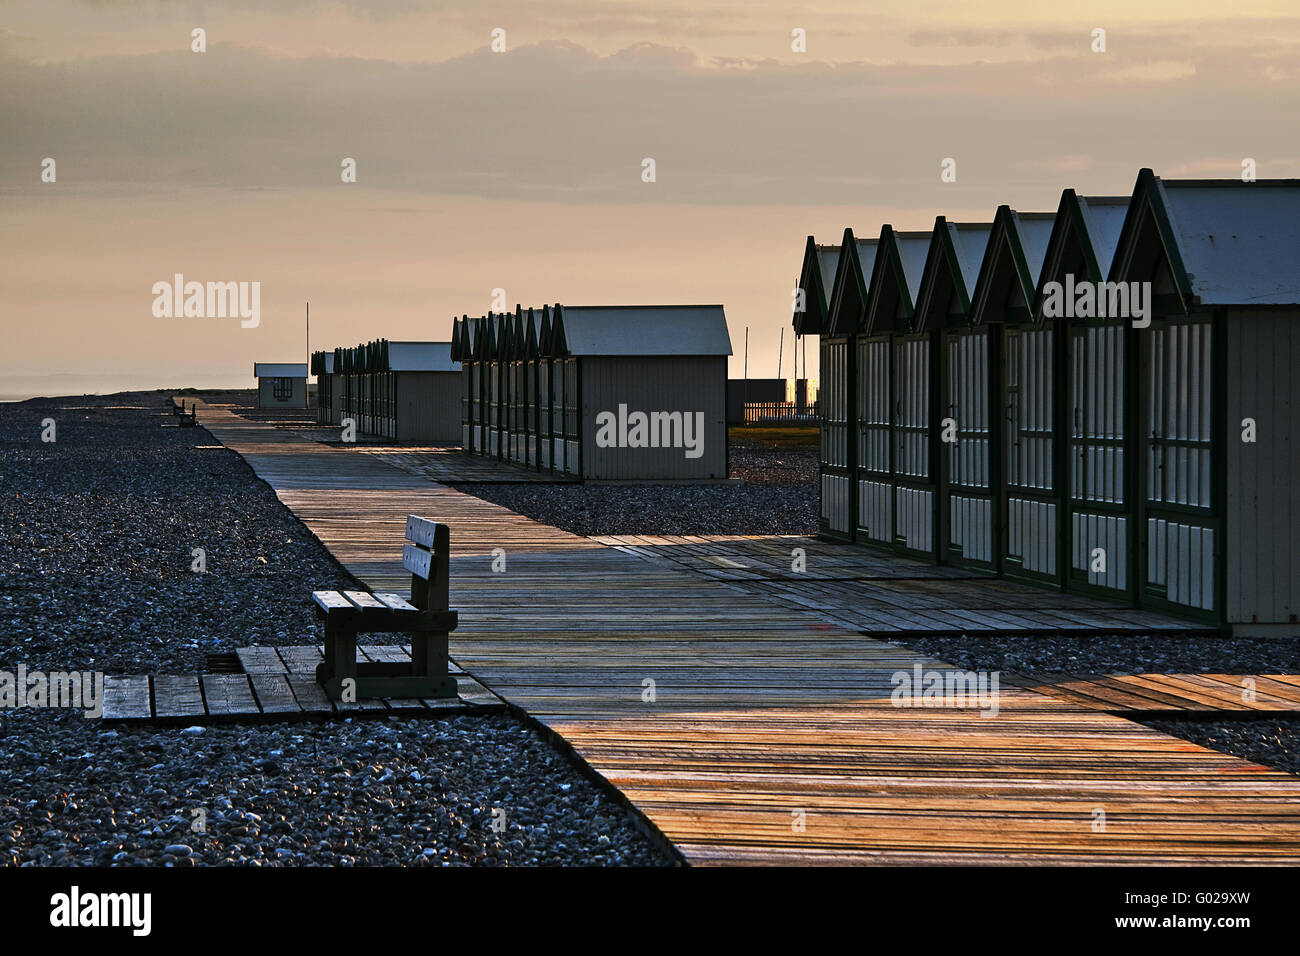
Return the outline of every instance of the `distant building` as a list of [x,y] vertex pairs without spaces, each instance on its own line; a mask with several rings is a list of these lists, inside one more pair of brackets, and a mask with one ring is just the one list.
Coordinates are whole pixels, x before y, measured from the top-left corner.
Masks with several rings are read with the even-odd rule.
[[454,320],[452,353],[466,365],[465,393],[462,404],[462,441],[467,451],[517,463],[533,469],[592,479],[627,480],[720,480],[727,476],[726,367],[731,347],[722,306],[633,306],[581,307],[557,306]]
[[259,407],[266,408],[280,407],[307,408],[307,381],[308,367],[306,363],[254,363],[254,375],[258,382]]
[[312,364],[319,381],[318,419],[326,424],[343,425],[346,418],[355,421],[358,433],[412,443],[453,444],[460,442],[460,401],[463,390],[461,363],[450,358],[450,342],[391,341],[382,339],[367,344],[315,353]]
[[794,380],[794,396],[790,395],[790,380],[782,378],[742,378],[727,380],[727,424],[742,424],[745,420],[744,405],[749,404],[780,405],[791,403],[791,409],[802,413],[807,403],[807,381],[803,379]]

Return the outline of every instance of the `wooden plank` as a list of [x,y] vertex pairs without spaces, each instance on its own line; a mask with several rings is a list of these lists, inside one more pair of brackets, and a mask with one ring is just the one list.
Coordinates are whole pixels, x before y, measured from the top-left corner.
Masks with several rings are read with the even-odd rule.
[[430,575],[430,570],[432,554],[413,545],[408,544],[403,547],[402,558],[402,566],[416,576],[427,580]]
[[369,609],[385,610],[386,605],[382,603],[374,596],[370,592],[348,590],[342,593],[353,605],[362,610]]
[[159,719],[192,718],[198,719],[206,716],[203,694],[198,675],[154,675],[153,680],[154,706],[154,716]]
[[314,678],[291,674],[285,679],[293,693],[299,707],[305,714],[332,714],[336,712],[334,703],[320,686]]
[[215,674],[203,674],[201,678],[204,700],[208,715],[212,717],[243,716],[257,715],[261,713],[254,696],[247,675]]
[[312,591],[312,597],[315,603],[325,611],[350,609],[352,605],[344,595],[336,591]]
[[287,668],[274,647],[253,645],[248,647],[238,648],[236,652],[245,673],[287,673]]
[[287,674],[249,674],[249,682],[262,712],[266,714],[284,714],[299,713],[301,709],[289,684]]
[[118,720],[147,719],[152,716],[150,682],[148,676],[120,676],[106,675],[104,681],[101,720]]
[[376,593],[372,596],[384,606],[394,610],[418,613],[418,609],[412,605],[405,599],[394,593]]
[[408,515],[406,526],[406,538],[415,544],[426,549],[432,550],[437,536],[439,527],[445,527],[434,521],[413,515]]

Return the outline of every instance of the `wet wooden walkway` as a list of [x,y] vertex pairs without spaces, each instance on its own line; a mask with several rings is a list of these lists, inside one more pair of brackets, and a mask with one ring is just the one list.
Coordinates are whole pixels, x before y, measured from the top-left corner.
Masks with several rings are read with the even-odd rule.
[[[371,587],[397,591],[408,583],[397,561],[408,512],[438,519],[452,527],[452,602],[461,614],[451,653],[466,671],[558,735],[623,794],[691,863],[1300,863],[1300,780],[1163,734],[1084,704],[1011,683],[1000,688],[995,716],[978,700],[964,707],[931,707],[919,696],[893,701],[893,676],[901,671],[946,672],[945,665],[868,636],[787,600],[761,598],[733,582],[560,531],[389,466],[375,457],[306,441],[201,405],[198,417],[220,441],[237,451],[341,561]],[[823,543],[807,541],[809,566],[817,566]]]

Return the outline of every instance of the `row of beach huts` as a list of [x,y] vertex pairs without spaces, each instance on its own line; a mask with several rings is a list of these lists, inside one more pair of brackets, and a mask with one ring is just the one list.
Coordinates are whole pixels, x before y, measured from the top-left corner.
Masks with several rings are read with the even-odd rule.
[[598,480],[721,480],[727,478],[727,361],[732,349],[722,306],[567,307],[559,304],[453,319],[450,342],[378,342],[314,353],[300,372],[317,376],[317,420],[336,426],[350,419],[362,435],[414,443],[459,444],[466,452],[565,477]]
[[952,222],[940,216],[930,232],[903,232],[886,225],[868,239],[846,229],[839,245],[807,240],[793,322],[796,334],[820,337],[821,533],[933,562],[983,569],[1057,588],[1105,596],[1135,606],[1178,612],[1238,633],[1296,635],[1300,596],[1300,363],[1300,181],[1164,180],[1143,169],[1130,196],[1082,196],[1066,189],[1055,212],[1022,212],[1002,205],[988,222]]

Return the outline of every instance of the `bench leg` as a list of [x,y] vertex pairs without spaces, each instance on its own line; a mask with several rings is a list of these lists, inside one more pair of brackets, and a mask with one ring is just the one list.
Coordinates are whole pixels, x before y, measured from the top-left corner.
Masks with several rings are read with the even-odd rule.
[[356,645],[356,632],[350,629],[341,627],[331,627],[327,623],[324,644],[324,659],[317,668],[317,682],[325,686],[332,696],[342,696],[342,681],[349,678],[355,680],[357,676]]

